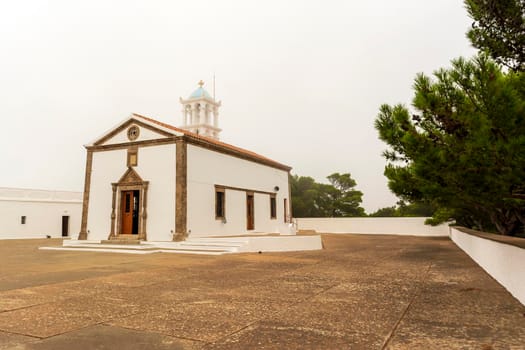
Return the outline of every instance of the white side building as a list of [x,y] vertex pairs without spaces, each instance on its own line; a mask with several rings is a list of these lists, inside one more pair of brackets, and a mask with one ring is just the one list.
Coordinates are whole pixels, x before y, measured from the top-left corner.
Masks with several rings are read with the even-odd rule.
[[219,104],[205,91],[200,82],[200,87],[186,99],[180,99],[183,106],[183,125],[178,128],[135,113],[86,146],[87,154],[82,220],[79,239],[99,240],[116,239],[130,239],[154,241],[182,240],[191,237],[244,235],[258,232],[291,234],[289,178],[290,167],[244,149],[219,141],[218,112]]
[[62,237],[76,236],[80,228],[80,224],[82,205],[82,192],[77,192],[11,188],[0,187],[0,239],[44,238],[48,236],[55,238]]

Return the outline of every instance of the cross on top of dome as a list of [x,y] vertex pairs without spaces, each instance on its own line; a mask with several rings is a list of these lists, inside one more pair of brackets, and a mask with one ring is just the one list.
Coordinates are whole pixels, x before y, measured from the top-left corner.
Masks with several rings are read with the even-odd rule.
[[212,99],[211,95],[203,88],[204,82],[205,81],[201,80],[198,83],[199,87],[189,96],[189,99],[193,99],[205,97],[209,99]]

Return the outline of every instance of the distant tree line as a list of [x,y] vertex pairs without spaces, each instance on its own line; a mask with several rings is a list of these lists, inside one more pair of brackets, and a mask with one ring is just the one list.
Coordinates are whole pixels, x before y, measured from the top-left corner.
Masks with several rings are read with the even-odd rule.
[[374,212],[368,215],[371,217],[431,217],[434,213],[434,209],[430,203],[422,202],[407,203],[403,200],[399,200],[395,206],[381,208]]
[[427,217],[432,216],[434,209],[429,203],[421,202],[408,203],[401,200],[395,206],[382,208],[371,214],[367,215],[361,206],[363,193],[355,189],[356,185],[356,181],[352,178],[350,173],[333,173],[327,177],[328,183],[318,183],[312,177],[295,175],[291,177],[292,208],[294,217],[363,217],[367,216],[376,217],[404,217],[408,216],[417,217]]
[[340,174],[334,173],[327,177],[329,184],[319,183],[310,177],[294,175],[290,178],[292,201],[292,211],[294,217],[342,217],[365,216],[365,212],[361,205],[363,193],[355,189],[356,183],[349,173]]

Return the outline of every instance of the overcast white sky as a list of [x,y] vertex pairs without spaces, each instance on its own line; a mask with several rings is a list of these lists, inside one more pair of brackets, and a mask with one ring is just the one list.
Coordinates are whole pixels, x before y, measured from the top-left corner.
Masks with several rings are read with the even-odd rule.
[[357,188],[364,192],[364,206],[368,212],[395,204],[396,198],[389,192],[383,172],[385,162],[380,153],[387,147],[378,138],[373,123],[381,103],[411,103],[413,79],[418,72],[430,73],[459,56],[471,57],[475,52],[464,35],[471,23],[461,0],[393,0],[359,1],[353,0],[295,1],[289,0],[107,1],[3,1],[0,6],[0,100],[2,127],[0,142],[0,186],[72,190],[82,191],[85,161],[84,145],[133,112],[139,113],[178,126],[181,121],[180,97],[187,97],[203,78],[206,89],[212,94],[212,76],[216,74],[216,96],[223,102],[220,112],[221,139],[293,166],[293,173],[325,181],[326,176],[334,172],[350,172],[357,182]]

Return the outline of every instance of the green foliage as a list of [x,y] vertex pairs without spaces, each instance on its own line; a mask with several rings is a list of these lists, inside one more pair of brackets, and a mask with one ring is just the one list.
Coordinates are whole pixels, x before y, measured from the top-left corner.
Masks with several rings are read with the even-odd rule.
[[292,208],[294,217],[336,217],[365,216],[364,210],[360,205],[362,201],[362,192],[354,189],[356,182],[351,177],[349,173],[342,174],[334,173],[327,177],[330,184],[317,183],[313,178],[295,175],[291,177]]
[[312,177],[300,177],[294,174],[290,179],[292,202],[292,212],[294,217],[318,217],[317,213],[316,202],[318,195],[318,191],[317,187],[318,185]]
[[468,31],[467,36],[475,47],[487,52],[499,63],[503,64],[512,69],[522,71],[525,69],[525,0],[465,0],[465,5],[469,14],[474,21],[472,28]]
[[400,217],[429,217],[434,214],[435,210],[431,204],[427,202],[419,201],[407,204],[404,201],[400,201],[396,204],[398,205],[397,210]]
[[398,217],[399,215],[395,206],[390,206],[392,207],[387,207],[381,208],[374,212],[368,215],[371,217]]
[[407,204],[403,201],[399,201],[396,206],[381,208],[368,216],[373,217],[429,217],[433,215],[435,211],[431,204],[424,202],[419,201]]
[[380,138],[390,146],[383,156],[388,160],[385,172],[391,190],[403,200],[410,202],[426,201],[436,208],[432,222],[437,224],[453,217],[460,224],[481,229],[496,228],[501,234],[516,234],[521,230],[525,221],[524,201],[516,197],[516,193],[525,183],[525,74],[517,72],[503,73],[498,66],[483,54],[469,61],[461,58],[453,61],[451,69],[440,69],[434,73],[434,79],[421,74],[416,77],[414,85],[415,94],[413,105],[417,112],[411,115],[406,107],[401,105],[393,106],[383,105],[375,122]]

